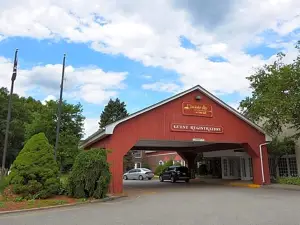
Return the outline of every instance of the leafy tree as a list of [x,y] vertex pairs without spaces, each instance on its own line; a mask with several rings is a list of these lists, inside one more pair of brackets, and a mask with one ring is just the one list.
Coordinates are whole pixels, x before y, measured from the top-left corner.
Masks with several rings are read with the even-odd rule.
[[92,150],[82,152],[77,156],[68,180],[69,184],[69,194],[74,197],[79,198],[89,198],[87,197],[101,198],[105,197],[108,191],[111,175],[109,169],[109,165],[107,161],[107,150],[99,149],[90,149]]
[[35,135],[27,141],[24,147],[19,154],[13,164],[9,176],[9,183],[13,185],[14,192],[28,198],[46,198],[50,196],[58,193],[59,187],[58,171],[59,172],[58,166],[53,157],[53,147],[49,143],[44,133],[40,133]]
[[[39,110],[42,106],[41,102],[37,101],[30,97],[28,98],[19,97],[17,94],[13,94],[12,103],[12,110],[10,126],[9,133],[9,139],[7,153],[6,164],[6,168],[9,168],[12,163],[15,159],[17,155],[22,148],[24,144],[25,139],[24,135],[25,131],[25,123],[30,123],[34,117],[32,115],[34,111]],[[6,123],[9,92],[6,88],[0,88],[0,157],[2,160]],[[1,159],[0,166],[2,161]]]
[[240,104],[240,108],[245,115],[254,121],[263,123],[263,126],[271,135],[276,136],[281,133],[283,127],[290,126],[296,129],[295,138],[300,136],[300,78],[300,43],[299,41],[295,48],[298,49],[298,57],[291,63],[285,63],[285,56],[283,53],[279,53],[274,63],[258,68],[254,74],[247,78],[250,82],[252,90],[252,96],[245,98]]
[[100,120],[99,125],[100,128],[104,128],[107,125],[124,118],[128,116],[129,115],[126,109],[126,105],[123,101],[122,103],[118,98],[115,100],[110,99],[108,103],[105,107],[103,111],[100,116]]
[[[83,127],[84,117],[82,114],[82,108],[81,104],[69,104],[64,101],[62,107],[61,121],[59,141],[59,145],[57,153],[57,159],[59,164],[62,171],[68,170],[72,165],[78,153],[79,153],[78,146],[80,140],[83,135]],[[27,123],[26,126],[25,138],[26,140],[36,133],[44,132],[49,141],[51,145],[55,145],[56,136],[57,116],[57,101],[48,101],[44,107],[32,114],[34,118],[31,123]]]

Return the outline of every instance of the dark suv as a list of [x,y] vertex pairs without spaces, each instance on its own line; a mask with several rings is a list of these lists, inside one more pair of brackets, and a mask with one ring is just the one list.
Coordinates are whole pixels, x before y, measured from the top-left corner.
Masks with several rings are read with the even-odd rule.
[[183,166],[171,166],[167,168],[160,174],[159,178],[160,182],[162,182],[166,180],[170,180],[173,184],[174,183],[178,180],[183,180],[188,183],[191,178],[191,174],[188,168]]

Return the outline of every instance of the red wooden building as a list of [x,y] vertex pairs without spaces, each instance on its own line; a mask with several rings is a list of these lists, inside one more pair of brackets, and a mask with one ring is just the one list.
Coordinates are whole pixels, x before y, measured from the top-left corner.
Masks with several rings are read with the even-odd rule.
[[250,157],[253,168],[253,183],[258,184],[269,183],[270,181],[268,162],[268,157],[265,144],[267,140],[267,136],[261,128],[255,124],[200,86],[196,86],[190,89],[133,114],[128,117],[113,123],[98,131],[86,139],[82,145],[86,149],[93,147],[99,147],[113,150],[108,156],[108,160],[111,165],[112,179],[110,188],[110,192],[115,193],[122,193],[123,183],[122,177],[123,173],[123,156],[130,150],[176,151],[187,164],[190,168],[194,167],[194,160],[198,152],[211,153],[241,149]]

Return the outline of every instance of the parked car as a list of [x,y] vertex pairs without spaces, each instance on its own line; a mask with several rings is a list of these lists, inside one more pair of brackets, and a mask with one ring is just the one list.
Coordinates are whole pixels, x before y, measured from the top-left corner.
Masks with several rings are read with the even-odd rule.
[[183,180],[188,183],[191,178],[191,173],[187,167],[183,166],[171,166],[167,168],[159,175],[159,179],[161,183],[162,182],[166,180],[170,180],[173,184],[174,183],[178,180]]
[[136,169],[132,169],[127,172],[123,174],[123,179],[126,180],[142,180],[146,179],[150,180],[154,177],[154,173],[150,170],[146,168],[138,168]]

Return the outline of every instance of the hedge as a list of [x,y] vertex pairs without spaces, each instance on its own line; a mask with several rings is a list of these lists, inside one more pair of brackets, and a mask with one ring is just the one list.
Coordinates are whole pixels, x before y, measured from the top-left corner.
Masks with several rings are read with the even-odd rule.
[[92,149],[87,151],[81,152],[76,158],[71,172],[68,181],[68,191],[71,196],[78,198],[87,198],[91,197],[99,199],[100,198],[104,198],[107,194],[111,176],[109,169],[109,165],[107,161],[107,150],[99,149]]

